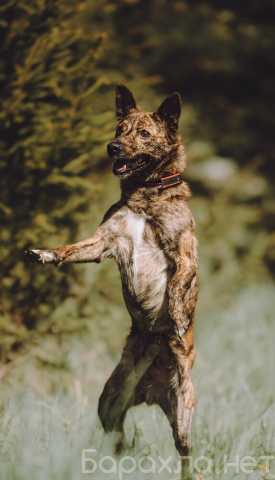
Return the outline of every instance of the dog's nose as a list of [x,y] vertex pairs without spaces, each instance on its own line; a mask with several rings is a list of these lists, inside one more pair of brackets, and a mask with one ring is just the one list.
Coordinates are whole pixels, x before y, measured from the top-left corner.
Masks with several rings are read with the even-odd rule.
[[117,156],[121,153],[122,147],[121,149],[121,144],[115,141],[113,142],[112,142],[107,145],[107,149],[109,156]]

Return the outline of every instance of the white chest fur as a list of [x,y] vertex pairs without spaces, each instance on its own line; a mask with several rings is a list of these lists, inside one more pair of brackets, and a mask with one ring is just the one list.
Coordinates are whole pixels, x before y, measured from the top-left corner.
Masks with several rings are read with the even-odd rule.
[[127,253],[121,266],[122,280],[127,292],[126,304],[129,303],[130,298],[134,299],[135,306],[139,305],[140,311],[148,313],[152,320],[158,316],[164,305],[164,300],[167,284],[167,260],[163,252],[155,239],[152,231],[148,233],[148,229],[152,228],[147,222],[145,217],[136,214],[129,210],[126,215],[125,232],[121,232],[124,238],[127,238]]
[[127,219],[127,232],[131,240],[132,246],[132,256],[131,260],[135,273],[139,262],[143,260],[139,257],[146,255],[146,245],[144,240],[145,222],[145,218],[140,215],[137,215],[130,211],[128,212]]

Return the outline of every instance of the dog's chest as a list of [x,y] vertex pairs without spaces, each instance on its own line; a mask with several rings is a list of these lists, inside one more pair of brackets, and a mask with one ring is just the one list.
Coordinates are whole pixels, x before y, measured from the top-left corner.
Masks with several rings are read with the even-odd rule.
[[166,307],[166,300],[165,302],[168,274],[168,263],[163,251],[160,247],[156,239],[153,228],[145,217],[136,214],[128,210],[125,217],[125,230],[122,234],[121,239],[119,243],[118,254],[119,265],[122,279],[123,290],[126,304],[132,316],[136,318],[142,316],[147,316],[153,321],[163,314]]

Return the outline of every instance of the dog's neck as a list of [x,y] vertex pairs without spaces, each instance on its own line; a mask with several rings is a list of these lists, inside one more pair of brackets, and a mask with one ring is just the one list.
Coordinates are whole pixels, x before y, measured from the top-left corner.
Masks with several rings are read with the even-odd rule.
[[189,187],[183,179],[183,173],[186,163],[185,155],[183,146],[179,143],[172,149],[170,154],[162,161],[160,168],[156,169],[148,178],[130,178],[125,181],[121,181],[121,187],[122,199],[132,210],[139,211],[148,208],[148,205],[159,201],[160,197],[164,200],[168,200],[176,196],[186,200],[191,197],[191,193]]

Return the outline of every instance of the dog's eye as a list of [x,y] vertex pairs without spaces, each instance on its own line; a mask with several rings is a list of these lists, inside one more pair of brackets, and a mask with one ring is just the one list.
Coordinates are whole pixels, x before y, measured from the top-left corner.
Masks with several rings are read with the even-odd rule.
[[146,138],[150,137],[150,133],[146,130],[144,129],[140,131],[140,135],[142,138]]

